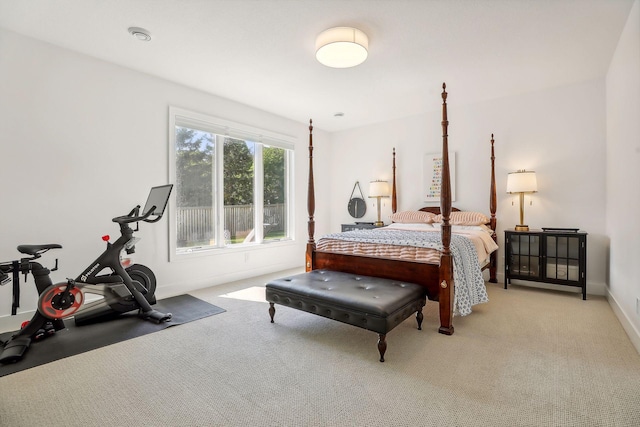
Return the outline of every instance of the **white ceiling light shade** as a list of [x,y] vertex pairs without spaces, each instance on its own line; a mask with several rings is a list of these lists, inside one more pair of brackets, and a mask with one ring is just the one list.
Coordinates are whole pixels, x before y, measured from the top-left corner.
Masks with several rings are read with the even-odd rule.
[[151,36],[149,32],[149,31],[139,27],[131,27],[127,29],[129,30],[128,31],[132,36],[141,41],[149,41],[151,40]]
[[337,68],[347,68],[357,66],[366,60],[368,55],[368,38],[366,34],[360,30],[349,27],[334,27],[326,30],[319,34],[316,40],[316,57],[319,62],[326,66]]

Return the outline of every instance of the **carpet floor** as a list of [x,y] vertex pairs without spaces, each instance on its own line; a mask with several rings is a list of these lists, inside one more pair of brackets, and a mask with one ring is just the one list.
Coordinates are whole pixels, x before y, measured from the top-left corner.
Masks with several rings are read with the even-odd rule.
[[547,426],[638,427],[640,418],[640,357],[604,297],[590,296],[584,302],[577,293],[536,289],[514,285],[505,291],[502,284],[487,284],[490,302],[475,307],[469,316],[454,318],[455,334],[449,337],[438,333],[438,304],[428,301],[422,331],[416,329],[414,317],[406,320],[387,335],[388,347],[384,363],[379,362],[376,333],[279,305],[272,325],[264,297],[266,277],[259,277],[192,292],[195,297],[225,308],[227,312],[84,353],[0,378],[0,425],[15,427],[43,425],[68,427],[113,426],[319,426],[445,426],[530,427]]

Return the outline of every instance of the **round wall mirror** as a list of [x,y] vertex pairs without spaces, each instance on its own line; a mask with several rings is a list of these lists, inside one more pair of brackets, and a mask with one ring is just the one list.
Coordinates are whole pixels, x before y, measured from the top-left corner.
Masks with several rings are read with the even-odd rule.
[[365,215],[366,211],[366,203],[364,199],[358,197],[354,197],[349,200],[348,207],[348,211],[350,215],[354,218],[361,218]]
[[[366,203],[361,189],[358,181],[356,181],[352,191],[348,205],[348,211],[351,217],[356,218],[361,218],[365,215],[366,211]],[[357,187],[361,197],[354,197],[355,192]]]

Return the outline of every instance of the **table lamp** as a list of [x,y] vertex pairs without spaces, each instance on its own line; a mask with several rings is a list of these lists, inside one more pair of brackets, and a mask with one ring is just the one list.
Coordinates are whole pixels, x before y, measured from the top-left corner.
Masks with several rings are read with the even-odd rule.
[[380,199],[383,197],[389,197],[390,195],[389,186],[387,181],[378,180],[370,182],[369,193],[369,198],[377,198],[377,221],[373,224],[376,226],[382,226],[385,224],[381,220],[381,204]]
[[524,224],[524,193],[530,193],[537,192],[537,183],[536,176],[534,171],[519,170],[508,174],[507,187],[507,193],[518,193],[520,202],[520,224],[515,227],[516,231],[529,231],[529,226]]

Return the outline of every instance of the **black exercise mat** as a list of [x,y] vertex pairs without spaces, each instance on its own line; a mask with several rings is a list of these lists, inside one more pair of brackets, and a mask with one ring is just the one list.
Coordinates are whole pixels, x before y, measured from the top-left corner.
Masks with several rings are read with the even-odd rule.
[[[57,360],[154,332],[164,329],[224,312],[226,310],[189,295],[182,295],[157,301],[154,307],[157,311],[172,313],[173,317],[170,321],[159,324],[138,318],[136,311],[123,314],[107,321],[80,326],[76,326],[73,320],[65,320],[66,329],[58,331],[52,336],[39,341],[33,341],[21,360],[15,363],[0,365],[0,377]],[[8,332],[0,335],[0,340],[4,342],[9,339],[14,332]]]

